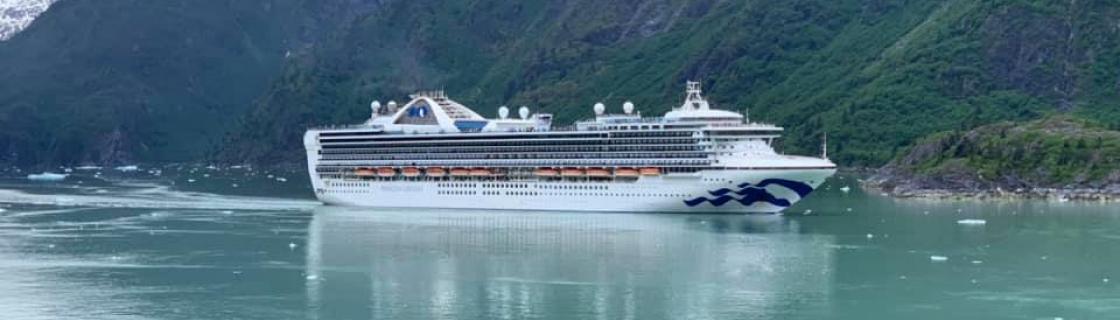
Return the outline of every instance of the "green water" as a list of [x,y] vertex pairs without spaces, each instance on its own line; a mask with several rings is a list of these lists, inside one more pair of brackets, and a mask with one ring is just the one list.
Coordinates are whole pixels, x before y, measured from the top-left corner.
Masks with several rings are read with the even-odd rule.
[[[682,215],[456,211],[452,210],[387,211],[319,206],[308,198],[301,181],[277,182],[258,175],[201,177],[192,172],[199,181],[187,184],[182,177],[142,183],[75,179],[55,184],[33,184],[10,178],[0,185],[0,312],[7,319],[799,319],[1106,319],[1120,317],[1120,210],[1114,205],[1092,203],[903,201],[838,188],[855,182],[838,178],[784,215]],[[984,219],[985,225],[960,224],[962,219]]]

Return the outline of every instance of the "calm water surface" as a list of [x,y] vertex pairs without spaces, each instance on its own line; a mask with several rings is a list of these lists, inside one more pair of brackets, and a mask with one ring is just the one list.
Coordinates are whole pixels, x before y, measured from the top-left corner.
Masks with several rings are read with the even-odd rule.
[[[261,173],[203,176],[194,171],[177,178],[106,180],[76,177],[61,183],[31,183],[15,178],[0,181],[0,311],[6,319],[490,319],[869,319],[873,318],[942,319],[1115,319],[1120,311],[1120,208],[1106,204],[1023,202],[958,202],[902,201],[838,188],[856,183],[841,177],[784,215],[684,215],[428,210],[420,211],[374,210],[320,206],[309,198],[298,178],[282,183]],[[962,219],[984,219],[984,226],[958,223]]]

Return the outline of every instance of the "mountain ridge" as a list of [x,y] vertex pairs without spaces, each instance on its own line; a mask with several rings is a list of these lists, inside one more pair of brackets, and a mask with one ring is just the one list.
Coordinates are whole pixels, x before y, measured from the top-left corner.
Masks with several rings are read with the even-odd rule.
[[[929,133],[962,130],[1000,121],[1024,121],[1062,113],[1120,126],[1120,8],[1114,1],[1060,2],[1025,0],[972,1],[954,0],[864,1],[756,0],[736,2],[701,0],[565,1],[502,1],[285,0],[213,1],[194,3],[106,2],[59,1],[19,37],[0,43],[0,126],[0,161],[16,164],[204,160],[269,164],[301,162],[301,136],[307,126],[359,122],[366,118],[370,100],[399,100],[416,90],[440,89],[483,114],[492,116],[499,105],[522,106],[555,114],[560,124],[591,116],[590,105],[601,100],[613,109],[630,99],[645,115],[662,113],[677,104],[684,80],[702,80],[707,96],[720,108],[749,112],[754,119],[786,126],[787,138],[779,147],[790,153],[815,153],[825,131],[832,137],[834,160],[846,166],[880,166]],[[96,28],[117,20],[130,21],[129,32],[113,36]]]

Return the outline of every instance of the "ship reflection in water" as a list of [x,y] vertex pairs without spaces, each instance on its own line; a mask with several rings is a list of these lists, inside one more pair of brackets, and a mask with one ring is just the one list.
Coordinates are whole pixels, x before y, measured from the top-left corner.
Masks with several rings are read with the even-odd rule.
[[307,317],[322,319],[351,318],[417,319],[440,318],[528,318],[563,315],[572,318],[633,319],[674,318],[747,318],[820,317],[830,314],[834,264],[833,236],[802,233],[797,221],[774,215],[731,216],[659,215],[435,211],[392,211],[331,207],[318,208],[309,226],[306,273]]

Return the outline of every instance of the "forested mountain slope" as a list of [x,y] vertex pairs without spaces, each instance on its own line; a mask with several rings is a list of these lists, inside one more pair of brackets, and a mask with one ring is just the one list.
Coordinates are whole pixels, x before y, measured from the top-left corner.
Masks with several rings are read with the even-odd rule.
[[246,118],[221,154],[225,160],[274,162],[300,159],[300,134],[307,125],[356,122],[365,119],[369,100],[402,100],[409,91],[444,87],[451,96],[490,115],[500,105],[527,105],[536,110],[555,113],[562,122],[589,116],[592,103],[603,100],[613,109],[629,98],[647,115],[664,112],[678,102],[685,79],[703,80],[710,98],[725,109],[749,109],[753,118],[786,126],[789,139],[784,146],[787,151],[815,152],[822,131],[833,136],[835,159],[846,165],[881,165],[918,137],[932,132],[972,127],[999,120],[1033,119],[1048,113],[1069,112],[1114,124],[1120,121],[1120,60],[1120,5],[1115,1],[816,1],[794,0],[710,1],[473,1],[396,1],[342,30],[329,44],[289,66]]

